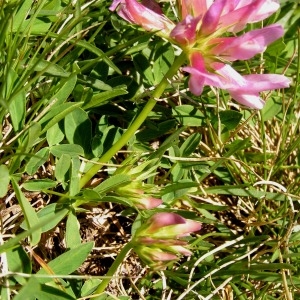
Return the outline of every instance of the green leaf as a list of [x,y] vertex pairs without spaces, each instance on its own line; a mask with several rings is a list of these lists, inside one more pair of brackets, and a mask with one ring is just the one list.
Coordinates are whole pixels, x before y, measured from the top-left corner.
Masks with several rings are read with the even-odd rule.
[[91,295],[96,289],[99,285],[101,281],[101,280],[97,278],[93,278],[85,281],[81,289],[81,293],[80,296],[82,297],[86,297]]
[[281,38],[277,40],[276,41],[269,45],[268,46],[264,54],[270,55],[271,57],[275,57],[277,58],[282,52],[285,48],[286,46],[283,40],[283,38]]
[[93,190],[99,193],[100,195],[103,194],[107,193],[109,191],[116,189],[116,188],[127,184],[130,182],[131,182],[131,177],[127,175],[123,174],[118,174],[110,177],[101,183],[96,187]]
[[24,153],[25,154],[26,154],[31,151],[33,146],[37,141],[39,137],[41,130],[41,126],[37,123],[32,123],[32,124],[29,128],[24,134],[24,135],[16,152],[18,155],[14,156],[11,162],[10,168],[10,172],[13,173],[19,168],[22,161],[25,157]]
[[228,149],[228,152],[223,156],[228,157],[229,157],[235,153],[244,149],[245,149],[252,145],[251,144],[250,138],[246,138],[242,140],[241,139],[237,139],[235,140],[231,143],[227,145],[226,144],[226,149]]
[[135,203],[134,205],[130,198],[125,197],[113,196],[105,196],[103,197],[98,197],[98,199],[94,199],[89,202],[91,202],[98,203],[96,202],[116,203],[121,204],[125,206],[135,207]]
[[[48,263],[48,267],[55,273],[53,274],[61,275],[65,275],[70,274],[78,269],[86,259],[90,253],[94,245],[93,241],[79,245],[78,247],[69,250],[64,253]],[[39,282],[44,283],[48,282],[52,280],[52,278],[38,278]],[[37,272],[37,275],[45,275],[48,273],[43,269]]]
[[67,221],[66,224],[66,232],[65,236],[66,240],[66,244],[67,248],[72,249],[78,247],[81,243],[80,229],[80,225],[78,221],[74,210],[72,210],[68,215]]
[[64,134],[61,128],[60,123],[57,123],[55,124],[47,130],[46,134],[46,138],[49,146],[51,147],[51,146],[59,144],[64,138]]
[[139,141],[144,142],[160,137],[165,134],[174,129],[176,125],[176,121],[174,120],[167,120],[157,124],[150,122],[146,122],[146,128],[137,133],[136,136]]
[[[17,247],[10,250],[6,252],[6,257],[8,265],[8,268],[10,272],[22,273],[31,274],[32,269],[31,266],[31,262],[28,256],[21,245]],[[21,276],[15,275],[14,277],[19,283],[23,285],[27,283],[25,278]]]
[[66,71],[61,67],[60,66],[48,61],[39,59],[33,59],[32,61],[31,59],[29,66],[26,67],[33,67],[33,70],[39,72],[43,71],[45,74],[56,77],[63,77],[67,78],[70,77],[71,73]]
[[226,111],[221,111],[219,114],[221,123],[229,130],[232,130],[236,128],[242,118],[242,114],[236,111],[230,110],[224,110]]
[[91,77],[86,75],[82,75],[78,77],[78,83],[85,84],[83,85],[88,86],[95,90],[106,91],[111,91],[112,89],[112,87],[108,84],[101,80],[94,77]]
[[109,100],[121,95],[124,95],[128,93],[126,89],[122,88],[117,88],[110,91],[101,92],[94,95],[92,97],[89,101],[85,102],[83,106],[83,109],[86,110],[91,108],[100,106],[104,104]]
[[185,126],[202,126],[202,125],[204,121],[204,115],[198,109],[191,105],[182,105],[180,106],[174,107],[172,110],[174,116],[180,124],[181,124]]
[[31,157],[27,164],[25,168],[25,171],[30,175],[31,175],[35,174],[39,167],[40,167],[48,160],[49,156],[49,149],[50,148],[46,147],[38,151],[35,155]]
[[12,124],[15,132],[17,132],[21,131],[24,127],[25,118],[26,110],[26,98],[25,91],[26,90],[22,89],[17,94],[10,99],[9,110],[10,115]]
[[45,133],[47,130],[57,123],[74,110],[82,105],[82,101],[78,103],[64,103],[57,107],[52,108],[39,122],[43,128],[41,134]]
[[126,93],[124,93],[122,99],[132,99],[135,95],[137,91],[139,88],[139,86],[136,81],[132,77],[124,75],[120,76],[116,76],[108,80],[107,82],[112,88],[112,90],[126,90]]
[[190,180],[185,180],[187,181],[179,181],[179,182],[168,185],[163,189],[162,193],[163,197],[162,197],[164,201],[171,201],[175,199],[177,199],[190,192],[196,191],[198,189],[199,185],[197,182],[194,182]]
[[70,144],[76,144],[81,146],[84,150],[86,155],[91,152],[92,129],[92,124],[86,112],[80,108],[77,108],[74,110],[65,117],[64,125],[65,131],[66,136]]
[[[41,223],[43,224],[41,228],[42,232],[46,232],[52,229],[56,226],[57,226],[60,221],[66,216],[69,211],[69,209],[67,208],[59,209],[59,204],[55,203],[53,203],[46,206],[40,210],[37,214]],[[28,228],[24,228],[22,225],[22,228],[26,229]]]
[[76,41],[76,46],[79,46],[84,48],[97,55],[97,56],[102,58],[105,63],[109,66],[116,72],[119,74],[122,74],[121,70],[113,63],[101,49],[95,46],[91,43],[83,40],[78,41],[77,39]]
[[261,113],[263,117],[263,121],[267,121],[270,120],[281,112],[282,108],[282,100],[281,102],[279,98],[272,97],[267,100],[265,105],[261,111]]
[[180,152],[182,157],[189,157],[195,150],[198,147],[201,140],[201,134],[197,133],[194,133],[187,137],[187,138],[181,146],[180,148]]
[[34,294],[38,300],[76,300],[76,298],[69,294],[68,294],[60,289],[44,284],[42,284],[40,289],[35,293]]
[[166,139],[164,141],[161,145],[158,150],[157,150],[149,156],[148,160],[155,159],[163,157],[162,156],[167,150],[168,149],[173,146],[174,142],[174,140],[177,140],[179,136],[184,130],[186,128],[182,127],[178,129],[177,129],[173,134]]
[[7,193],[8,190],[8,186],[10,181],[9,171],[6,165],[0,165],[0,198],[4,197]]
[[[14,190],[19,203],[21,208],[24,215],[26,224],[29,229],[33,227],[39,223],[39,219],[34,209],[30,204],[29,202],[23,194],[19,186],[15,180],[13,176],[11,179]],[[31,245],[33,246],[39,243],[41,236],[41,229],[36,229],[31,235]]]
[[58,145],[56,145],[51,147],[50,150],[51,153],[55,156],[59,158],[63,156],[61,155],[67,154],[71,156],[71,157],[80,155],[82,156],[84,155],[84,151],[82,147],[78,145],[62,144]]
[[121,136],[122,130],[119,128],[112,126],[105,128],[103,132],[101,137],[99,136],[95,136],[92,141],[92,150],[95,157],[99,157],[104,152],[109,150]]
[[278,193],[267,192],[256,190],[252,188],[248,188],[247,186],[243,187],[233,186],[213,186],[215,187],[211,187],[205,188],[205,194],[212,195],[212,194],[223,195],[233,195],[241,197],[248,197],[260,199],[260,198],[264,198],[269,200],[282,201],[286,201],[286,196],[282,194]]
[[175,182],[180,181],[178,180],[182,179],[183,175],[184,175],[185,171],[182,167],[180,163],[177,163],[173,165],[171,172],[172,177],[172,181]]
[[142,53],[138,53],[133,56],[133,62],[136,69],[140,74],[141,75],[147,80],[147,84],[150,85],[154,85],[154,79],[152,69],[152,65],[151,67],[150,60]]
[[58,87],[58,88],[57,92],[53,95],[49,101],[49,103],[54,103],[52,108],[60,105],[64,103],[68,98],[71,94],[74,89],[77,82],[77,78],[76,74],[73,74],[66,79],[62,80],[62,81]]
[[[27,230],[18,234],[17,236],[11,238],[2,245],[0,245],[0,253],[2,253],[14,247],[20,242],[38,230],[47,226],[49,227],[49,230],[53,228],[54,227],[50,227],[50,225],[57,224],[66,216],[69,211],[68,209],[63,207],[59,208],[60,207],[55,207],[54,211],[56,212],[44,218],[41,218],[41,220],[39,223]],[[51,208],[51,204],[47,206],[46,205],[45,209],[49,207],[50,206]],[[22,225],[22,228],[26,227]],[[47,229],[43,232],[48,231]],[[55,203],[54,206],[56,205]],[[53,206],[52,209],[53,211]]]
[[23,183],[23,188],[29,191],[41,191],[53,188],[57,185],[57,182],[49,179],[38,179],[36,180],[30,180],[26,182]]
[[173,64],[175,56],[174,53],[174,49],[170,43],[162,41],[158,42],[160,43],[156,43],[155,48],[156,46],[155,53],[155,59],[152,70],[153,71],[154,79],[154,85],[158,85]]
[[57,180],[61,182],[65,182],[66,180],[66,176],[71,164],[71,155],[69,154],[62,154],[60,158],[58,160],[55,167],[55,176]]
[[13,32],[18,31],[24,22],[27,17],[31,7],[32,3],[32,1],[30,0],[24,0],[20,6],[18,11],[16,15],[14,16],[13,21],[12,30]]
[[[14,298],[14,299],[21,300],[36,300],[34,299],[41,300],[75,300],[76,298],[68,294],[60,289],[47,285],[41,284],[40,283],[36,277],[31,277],[22,288],[19,292]],[[60,282],[63,285],[64,282],[61,279]]]
[[74,97],[75,102],[84,102],[83,107],[86,111],[86,106],[91,100],[93,96],[93,89],[90,87],[88,87],[83,84],[84,85],[78,84],[77,83],[72,93],[73,99]]
[[49,29],[51,25],[51,22],[46,22],[45,19],[41,20],[43,19],[34,18],[36,19],[32,19],[26,20],[24,21],[19,29],[21,32],[25,32],[30,30],[30,33],[35,34],[45,34]]
[[23,299],[30,300],[35,300],[36,298],[36,293],[37,295],[41,288],[40,282],[39,284],[38,280],[34,277],[31,277],[23,286],[16,296],[12,299],[17,300],[25,300]]
[[69,190],[69,195],[72,196],[77,195],[80,190],[80,164],[81,164],[79,159],[77,156],[73,156],[72,158],[71,156],[71,172]]
[[116,203],[131,207],[134,206],[130,198],[121,197],[117,196],[104,196],[94,190],[88,189],[83,189],[83,194],[81,199],[76,201],[75,204],[78,206],[85,204],[91,204],[95,205],[96,203],[107,202],[112,203]]

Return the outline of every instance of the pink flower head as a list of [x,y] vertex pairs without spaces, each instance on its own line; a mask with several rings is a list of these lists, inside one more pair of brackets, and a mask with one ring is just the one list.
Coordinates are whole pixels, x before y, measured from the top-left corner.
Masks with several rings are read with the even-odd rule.
[[192,232],[198,231],[202,228],[200,223],[192,220],[188,220],[175,213],[163,213],[158,213],[149,218],[147,222],[145,223],[137,230],[133,239],[134,249],[143,261],[153,269],[157,270],[166,268],[167,265],[178,260],[178,255],[190,256],[193,253],[185,247],[187,247],[187,241],[182,238],[187,236]]
[[[177,0],[180,20],[176,25],[165,17],[157,3],[153,0],[147,0],[140,3],[135,0],[114,0],[110,9],[118,11],[119,15],[130,22],[141,26],[147,30],[159,30],[159,33],[178,45],[186,52],[191,65],[183,69],[190,74],[189,88],[196,96],[201,94],[204,86],[208,85],[227,90],[233,99],[251,108],[262,109],[264,102],[259,95],[262,91],[288,87],[291,82],[282,75],[252,76],[242,76],[231,67],[227,62],[250,59],[256,55],[265,51],[268,45],[284,35],[283,28],[279,25],[271,25],[264,28],[237,35],[241,30],[245,29],[247,24],[262,21],[271,15],[279,9],[279,0]],[[258,89],[253,81],[262,79],[264,83],[263,88]],[[266,80],[271,78],[275,80],[267,84]]]

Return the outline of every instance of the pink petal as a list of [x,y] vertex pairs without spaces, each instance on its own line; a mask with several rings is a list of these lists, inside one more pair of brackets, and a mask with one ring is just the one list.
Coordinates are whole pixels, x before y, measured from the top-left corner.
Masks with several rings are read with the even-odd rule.
[[170,37],[182,45],[193,44],[196,38],[196,32],[197,26],[200,20],[200,18],[193,18],[192,16],[188,15],[183,21],[177,24],[170,34]]
[[247,82],[247,86],[240,88],[235,88],[227,89],[232,98],[240,103],[252,108],[258,109],[262,109],[264,105],[264,101],[259,97],[259,92],[270,90],[289,87],[290,81],[287,77],[282,75],[270,74],[254,74],[250,75],[243,76]]
[[187,67],[183,68],[183,70],[191,74],[190,79],[189,85],[191,92],[195,94],[195,95],[199,95],[203,92],[202,91],[204,85],[211,85],[219,87],[223,87],[223,85],[222,81],[219,76],[215,74],[207,72],[205,62],[203,57],[199,52],[195,52],[190,55],[190,59],[191,67]]
[[[135,0],[115,0],[109,9],[113,10],[117,10],[117,12],[122,18],[131,23],[138,25],[142,27],[146,30],[149,31],[162,30],[164,34],[169,34],[174,27],[173,21],[167,19],[163,14],[155,12],[158,11],[157,7],[153,10],[140,3]],[[148,1],[146,1],[146,4],[149,4]],[[153,7],[151,4],[150,7]]]
[[190,67],[187,67],[183,68],[183,70],[191,74],[189,81],[189,89],[194,95],[198,96],[202,94],[205,83],[205,77],[201,74],[195,69]]
[[271,15],[275,12],[280,8],[280,5],[278,1],[274,0],[264,0],[263,3],[256,12],[255,15],[252,15],[251,18],[249,18],[248,22],[251,23],[257,22],[265,19]]
[[216,0],[209,8],[207,12],[205,14],[202,21],[201,32],[201,34],[208,35],[214,32],[217,28],[219,24],[220,17],[226,3],[226,0]]
[[174,213],[160,212],[162,213],[157,213],[151,217],[148,221],[150,224],[149,228],[149,232],[153,232],[160,228],[167,226],[178,224],[185,224],[185,219],[179,215]]
[[260,29],[251,31],[239,37],[219,38],[213,40],[212,43],[219,43],[212,51],[215,55],[219,55],[233,61],[238,59],[243,60],[249,59],[255,55],[264,51],[269,44],[273,42],[279,38],[283,35],[283,28],[279,25],[273,25]]
[[115,11],[119,5],[123,0],[113,0],[113,2],[110,6],[109,8],[111,11]]
[[175,252],[179,253],[185,256],[189,256],[192,255],[192,252],[184,247],[182,246],[172,246],[172,250]]
[[272,74],[250,74],[252,75],[247,75],[243,76],[248,83],[248,87],[250,86],[252,91],[258,92],[277,89],[290,87],[291,80],[285,76],[284,75]]
[[266,18],[278,10],[279,6],[276,0],[256,0],[254,1],[241,1],[236,7],[232,6],[233,10],[229,11],[220,18],[220,22],[222,25],[222,27],[228,27],[228,31],[236,32],[240,31],[245,28],[247,23],[252,23],[260,21]]
[[166,252],[161,252],[157,250],[151,250],[151,259],[155,261],[167,261],[176,260],[179,258],[174,254]]
[[246,80],[237,72],[230,66],[222,63],[213,63],[209,66],[215,70],[214,74],[209,72],[205,69],[205,63],[203,58],[200,53],[195,52],[191,55],[190,59],[191,63],[191,67],[186,67],[182,69],[191,74],[189,84],[190,91],[196,95],[200,95],[202,91],[204,85],[209,85],[224,89],[236,87],[241,87],[246,85]]
[[197,17],[203,16],[211,5],[212,5],[213,1],[214,0],[179,0],[178,2],[180,3],[179,6],[181,9],[181,18],[184,19],[187,15],[191,15]]
[[200,223],[199,222],[187,219],[186,218],[186,223],[183,231],[186,231],[181,234],[179,232],[177,236],[180,237],[189,233],[195,232],[199,231],[202,227]]
[[243,93],[242,91],[235,90],[237,91],[232,91],[228,90],[229,93],[233,99],[242,104],[250,108],[257,109],[262,109],[265,103],[259,96],[258,94],[248,94],[247,92]]
[[230,65],[221,63],[212,63],[211,66],[215,69],[216,73],[220,75],[221,79],[222,85],[218,86],[216,86],[221,88],[226,89],[234,87],[239,87],[237,88],[243,87],[247,85],[247,82],[243,76],[242,76],[236,71]]
[[152,237],[159,238],[168,238],[179,237],[187,234],[192,232],[200,230],[201,224],[195,221],[187,220],[179,215],[174,213],[166,213],[158,213],[152,216],[148,221],[150,225],[146,231],[151,234]]
[[[187,236],[192,232],[199,231],[201,228],[201,224],[198,222],[190,220],[186,220],[185,224],[179,224],[166,226],[159,228],[154,232],[152,232],[152,237],[155,238],[169,239],[172,238],[176,239],[182,237]],[[174,244],[176,244],[175,241]]]
[[151,197],[145,197],[147,198],[142,198],[137,202],[136,203],[136,207],[140,208],[141,209],[152,209],[162,204],[162,200],[160,199],[155,198]]
[[260,29],[251,31],[239,37],[233,37],[217,38],[211,41],[217,44],[219,44],[212,49],[212,53],[223,57],[228,60],[232,61],[237,60],[246,60],[253,57],[255,55],[264,51],[268,45],[276,40],[282,36],[284,32],[282,26],[277,24]]

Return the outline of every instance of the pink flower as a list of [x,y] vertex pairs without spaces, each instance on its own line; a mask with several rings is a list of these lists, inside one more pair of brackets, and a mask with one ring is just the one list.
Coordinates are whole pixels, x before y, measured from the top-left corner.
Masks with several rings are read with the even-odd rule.
[[190,256],[193,253],[185,247],[187,247],[187,241],[182,238],[187,236],[192,232],[199,231],[201,228],[201,224],[195,221],[186,219],[175,213],[169,213],[161,212],[163,213],[158,213],[149,218],[146,223],[142,224],[140,228],[136,232],[133,239],[134,249],[141,259],[154,270],[165,269],[170,263],[175,262],[179,259],[178,255]]
[[[177,0],[181,21],[176,25],[165,17],[157,3],[152,0],[143,1],[140,3],[135,0],[115,0],[111,7],[112,11],[119,5],[118,13],[125,19],[142,27],[147,30],[158,30],[160,35],[162,35],[178,45],[186,52],[191,65],[182,69],[190,74],[189,88],[196,96],[201,94],[204,86],[208,85],[227,90],[233,99],[252,108],[261,109],[265,103],[260,97],[260,92],[275,89],[288,87],[290,82],[285,76],[268,74],[269,75],[242,76],[231,67],[227,62],[238,60],[247,60],[265,51],[268,45],[284,35],[283,28],[279,25],[271,25],[261,29],[254,30],[238,36],[227,36],[232,33],[237,33],[244,29],[248,23],[254,23],[265,19],[278,10],[279,4],[277,0]],[[260,80],[265,83],[258,89],[254,80]],[[274,80],[269,83],[269,79]]]

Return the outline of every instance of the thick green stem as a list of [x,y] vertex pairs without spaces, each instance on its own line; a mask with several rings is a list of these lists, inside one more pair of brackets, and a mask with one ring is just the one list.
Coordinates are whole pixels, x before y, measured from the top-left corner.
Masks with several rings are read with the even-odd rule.
[[[177,72],[180,67],[185,61],[186,57],[183,52],[181,55],[177,57],[173,64],[160,83],[156,87],[153,92],[150,98],[143,109],[130,126],[121,137],[103,156],[99,158],[98,163],[106,163],[124,146],[140,127],[154,107],[158,98],[160,98],[167,86],[169,82],[172,78]],[[85,175],[83,175],[80,181],[80,188],[86,185],[87,182],[101,169],[101,165],[95,164],[89,169]]]
[[[94,293],[95,294],[100,294],[104,292],[107,286],[112,278],[116,272],[119,266],[121,265],[125,258],[127,254],[132,248],[133,245],[132,245],[131,241],[124,246],[111,266],[104,279],[103,279]],[[97,298],[94,299],[97,300]]]

